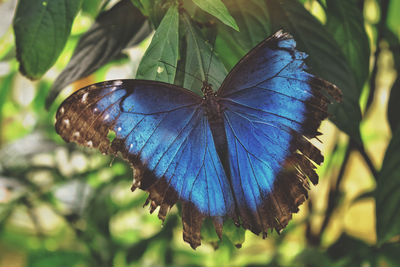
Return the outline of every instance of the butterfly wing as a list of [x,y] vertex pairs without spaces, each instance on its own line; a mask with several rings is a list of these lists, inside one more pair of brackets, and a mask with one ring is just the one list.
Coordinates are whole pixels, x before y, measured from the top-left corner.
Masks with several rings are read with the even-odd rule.
[[[182,201],[182,217],[184,229],[184,239],[194,247],[200,245],[200,228],[204,217],[213,217],[217,227],[225,214],[233,214],[234,204],[229,183],[217,154],[207,118],[201,103],[201,98],[187,90],[168,84],[158,82],[137,80],[124,80],[99,83],[83,88],[65,100],[58,110],[56,118],[56,131],[68,142],[72,141],[85,146],[98,148],[104,153],[113,154],[120,153],[135,168],[133,189],[138,187],[149,192],[148,202],[151,202],[151,212],[160,206],[159,218],[164,219],[169,208],[178,201]],[[110,132],[116,133],[111,143],[108,137]]]
[[291,36],[279,31],[249,52],[231,71],[218,92],[219,102],[223,110],[224,124],[227,138],[231,181],[243,226],[258,234],[262,232],[265,236],[268,229],[274,228],[278,231],[286,226],[293,213],[298,211],[298,206],[307,198],[308,178],[315,185],[318,181],[318,177],[314,170],[314,163],[319,164],[324,160],[320,152],[307,139],[317,136],[320,123],[327,115],[328,98],[324,95],[324,91],[339,99],[340,91],[333,85],[306,72],[304,61],[307,55],[295,49],[295,42]]

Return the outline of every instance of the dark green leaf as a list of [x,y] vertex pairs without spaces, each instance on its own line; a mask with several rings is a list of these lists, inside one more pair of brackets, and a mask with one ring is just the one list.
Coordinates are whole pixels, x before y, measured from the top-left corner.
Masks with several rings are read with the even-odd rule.
[[393,85],[390,92],[390,98],[389,98],[387,114],[389,122],[392,132],[395,132],[400,124],[400,115],[399,117],[400,111],[400,104],[399,106],[400,98],[400,77],[398,76]]
[[230,1],[227,1],[226,4],[232,15],[236,20],[241,30],[240,33],[230,28],[226,29],[226,28],[219,27],[219,33],[216,41],[215,42],[215,49],[220,55],[220,59],[229,70],[249,51],[259,43],[270,35],[271,35],[270,22],[268,11],[264,2],[255,0],[234,0]]
[[17,51],[17,56],[20,63],[20,71],[29,78],[34,79],[40,78],[55,62],[62,51],[70,34],[73,21],[80,8],[82,0],[53,0],[49,1],[37,0],[20,0],[18,4],[14,20],[14,28]]
[[66,67],[57,78],[50,91],[46,104],[48,106],[52,103],[62,89],[69,84],[73,82],[89,75],[110,61],[115,59],[121,54],[123,49],[140,42],[151,33],[151,29],[145,18],[136,7],[135,8],[129,0],[123,0],[110,9],[101,14],[89,30],[81,37],[70,61]]
[[234,18],[230,15],[228,10],[224,4],[221,0],[193,0],[194,3],[203,10],[208,13],[214,16],[220,20],[225,24],[231,27],[237,31],[239,31],[239,28]]
[[357,90],[361,91],[362,88],[369,75],[369,66],[370,50],[368,37],[364,27],[364,23],[363,14],[355,0],[327,0],[327,28],[332,34],[338,44],[355,76],[357,83]]
[[395,267],[400,266],[400,259],[399,255],[400,247],[400,243],[398,242],[396,243],[391,243],[385,244],[380,247],[378,251],[380,252],[379,255],[381,266],[391,266]]
[[[233,0],[225,2],[230,12],[237,22],[239,27],[241,30],[240,32],[229,29],[225,29],[225,34],[230,36],[245,52],[250,50],[263,40],[267,38],[271,33],[270,19],[268,12],[267,7],[263,1],[253,0]],[[224,28],[220,30],[223,32]]]
[[376,266],[377,261],[376,252],[374,249],[364,242],[358,239],[352,237],[345,234],[342,234],[340,238],[331,246],[329,248],[327,252],[333,260],[342,262],[342,266],[362,266],[363,264],[367,264],[370,266]]
[[310,247],[311,248],[307,248],[300,253],[296,258],[295,262],[299,263],[299,262],[303,264],[303,266],[312,267],[317,267],[322,266],[326,267],[335,266],[329,256],[326,252],[319,249]]
[[376,223],[378,244],[382,244],[390,239],[394,236],[400,234],[400,158],[400,127],[397,127],[395,132],[393,134],[389,145],[386,151],[382,167],[377,179],[376,198]]
[[213,86],[214,90],[218,89],[227,74],[227,72],[222,62],[219,60],[218,55],[214,54],[210,45],[204,38],[198,28],[194,25],[186,14],[182,14],[182,19],[184,27],[186,43],[185,72],[183,87],[188,89],[202,96],[201,88],[202,86],[202,81],[208,80],[209,83]]
[[178,50],[179,35],[178,31],[179,23],[179,16],[177,6],[171,6],[156,31],[151,42],[142,59],[138,68],[136,78],[139,79],[153,80],[171,83],[173,83],[175,78],[177,62],[179,57]]
[[359,98],[360,92],[357,88],[355,79],[339,47],[334,39],[325,29],[316,18],[311,15],[301,4],[294,0],[266,0],[267,6],[270,13],[272,25],[275,30],[283,28],[292,34],[297,42],[299,49],[306,52],[309,56],[308,64],[311,68],[310,71],[315,74],[337,85],[343,91],[343,99],[341,103],[330,105],[329,112],[332,116],[331,119],[339,128],[348,134],[356,142],[361,144],[361,140],[359,128],[359,124],[361,120],[361,113],[359,105]]
[[104,1],[105,0],[83,0],[82,5],[82,12],[83,12],[91,16],[91,17],[95,17],[97,16]]
[[82,254],[76,252],[68,251],[34,251],[29,254],[29,258],[27,261],[27,267],[53,267],[55,266],[60,267],[64,267],[76,266],[83,263],[84,258]]

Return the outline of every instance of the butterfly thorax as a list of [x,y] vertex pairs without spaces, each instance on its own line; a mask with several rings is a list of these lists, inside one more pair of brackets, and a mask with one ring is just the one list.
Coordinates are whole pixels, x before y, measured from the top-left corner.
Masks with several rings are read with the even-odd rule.
[[203,81],[202,91],[204,95],[203,102],[208,119],[210,124],[219,123],[223,122],[222,117],[220,105],[218,102],[216,94],[213,90],[211,84],[205,81]]

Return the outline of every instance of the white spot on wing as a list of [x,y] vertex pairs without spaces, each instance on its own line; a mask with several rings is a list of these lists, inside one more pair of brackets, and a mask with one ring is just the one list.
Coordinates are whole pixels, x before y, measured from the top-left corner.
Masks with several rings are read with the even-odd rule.
[[75,138],[79,138],[80,136],[80,134],[77,130],[75,133],[74,131],[73,137]]
[[88,95],[88,92],[86,92],[82,97],[81,101],[83,102],[81,103],[86,103]]
[[93,147],[93,142],[91,141],[89,141],[85,144],[89,147]]
[[114,86],[118,86],[122,84],[124,82],[121,80],[115,80],[113,83]]
[[98,108],[94,108],[93,111],[93,112],[97,113],[95,112],[98,112]]
[[130,149],[134,148],[133,147],[133,144],[130,144]]
[[106,114],[104,118],[104,120],[108,120],[110,116],[109,114]]
[[59,111],[60,114],[63,115],[65,111],[64,107],[61,107]]
[[114,91],[118,88],[115,86],[111,88],[111,91]]
[[122,129],[123,128],[119,127],[118,126],[117,131],[121,131]]
[[69,129],[70,123],[69,119],[65,119],[64,118],[63,123],[67,129],[68,127]]

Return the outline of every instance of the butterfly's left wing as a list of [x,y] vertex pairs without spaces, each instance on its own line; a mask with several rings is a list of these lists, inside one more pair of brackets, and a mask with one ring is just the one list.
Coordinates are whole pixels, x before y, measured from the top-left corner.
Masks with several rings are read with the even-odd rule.
[[139,187],[148,192],[152,212],[160,205],[159,218],[164,219],[169,208],[178,201],[182,203],[183,238],[194,247],[200,246],[200,228],[205,217],[212,217],[219,235],[221,235],[223,216],[233,216],[234,204],[229,183],[217,154],[207,117],[200,97],[189,91],[173,85],[154,81],[134,80],[123,80],[121,81],[111,81],[95,84],[82,89],[66,99],[57,112],[56,131],[68,142],[72,141],[85,146],[99,148],[103,153],[114,154],[119,153],[133,165],[135,177],[133,189]]
[[223,113],[228,146],[228,155],[231,181],[243,226],[258,234],[262,232],[265,236],[268,229],[274,228],[279,231],[286,226],[292,214],[298,210],[298,206],[307,198],[308,178],[315,185],[318,181],[318,177],[314,170],[314,163],[319,164],[323,161],[322,153],[307,140],[318,135],[318,128],[322,120],[327,116],[328,94],[340,98],[340,92],[334,85],[313,76],[305,71],[305,54],[295,49],[295,42],[291,36],[279,31],[249,52],[232,70],[217,93]]

